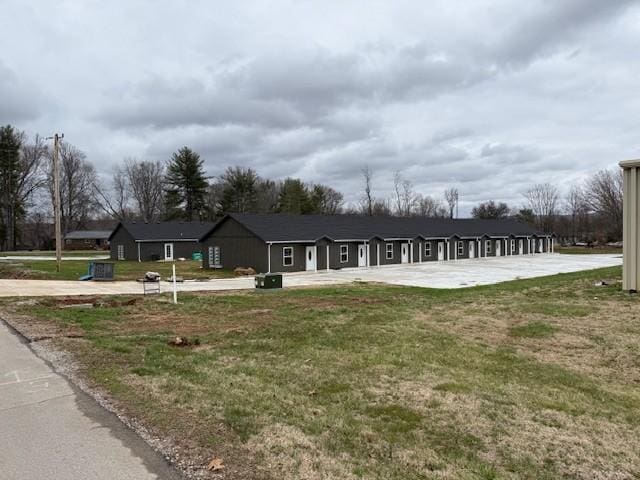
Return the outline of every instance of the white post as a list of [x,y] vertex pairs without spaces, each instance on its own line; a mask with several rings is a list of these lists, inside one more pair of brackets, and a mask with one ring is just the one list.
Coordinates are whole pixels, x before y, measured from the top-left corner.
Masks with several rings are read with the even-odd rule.
[[173,303],[176,304],[177,304],[177,292],[176,275],[175,262],[172,266],[173,280]]
[[458,241],[454,241],[454,260],[457,261],[458,254],[458,250],[457,245],[458,247]]
[[422,263],[422,253],[423,243],[421,242],[419,242],[419,263]]
[[330,268],[329,255],[330,248],[328,244],[326,246],[326,269],[328,272]]
[[318,267],[317,269],[318,263],[318,248],[316,244],[314,247],[314,261],[315,259],[314,267],[314,271],[316,271],[317,273]]
[[554,253],[554,241],[553,237],[550,238],[551,246],[551,253]]
[[365,251],[366,249],[366,266],[368,267],[372,266],[370,264],[370,245],[367,241]]
[[138,257],[138,262],[141,262],[141,251],[140,242],[137,243]]
[[413,250],[414,250],[413,246],[413,242],[414,241],[410,240],[408,246],[409,244],[409,255],[410,263],[412,264],[414,263],[414,259]]
[[377,262],[377,266],[380,266],[380,244],[379,241],[376,245],[376,250]]
[[268,272],[266,273],[271,273],[271,268],[270,270],[271,264],[271,252],[270,254],[271,247],[271,243],[268,243]]

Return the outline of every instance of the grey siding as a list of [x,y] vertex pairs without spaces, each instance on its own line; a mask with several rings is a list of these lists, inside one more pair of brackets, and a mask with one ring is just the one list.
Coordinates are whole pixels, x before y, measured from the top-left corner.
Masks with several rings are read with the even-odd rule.
[[[165,256],[164,252],[165,244],[169,243],[173,244],[173,259],[183,258],[190,259],[193,253],[202,252],[202,245],[198,242],[188,241],[162,241],[160,242],[140,242],[140,257],[142,261],[149,261],[155,258],[162,260],[164,260]],[[136,260],[137,258],[137,251],[136,253]]]
[[118,245],[124,245],[125,260],[138,260],[137,245],[132,236],[121,226],[119,226],[112,236],[110,246],[110,258],[113,260],[117,260]]
[[[226,269],[233,269],[240,266],[253,268],[257,271],[263,273],[268,271],[267,260],[267,246],[263,241],[232,218],[227,218],[213,233],[204,239],[202,247],[204,268],[213,268],[209,263],[209,257],[208,253],[209,247],[219,247],[222,267]],[[272,266],[276,252],[277,247],[275,244],[272,248]],[[271,266],[273,271],[279,271]]]

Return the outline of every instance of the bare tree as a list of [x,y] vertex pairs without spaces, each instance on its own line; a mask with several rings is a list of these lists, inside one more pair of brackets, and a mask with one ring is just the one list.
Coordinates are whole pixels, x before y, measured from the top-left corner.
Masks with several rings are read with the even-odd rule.
[[568,232],[573,243],[579,240],[584,240],[585,233],[588,229],[589,217],[589,207],[586,201],[584,192],[580,185],[573,185],[565,197],[563,209],[567,217],[569,225]]
[[373,216],[373,210],[374,200],[372,194],[372,180],[373,174],[369,166],[365,165],[362,169],[362,173],[365,183],[364,195],[363,200],[363,209],[367,216]]
[[[32,142],[25,141],[22,145],[20,153],[20,161],[19,174],[17,180],[17,187],[15,193],[16,204],[20,206],[21,217],[23,217],[32,205],[34,196],[39,189],[46,184],[45,161],[48,149],[45,142],[40,136],[36,134]],[[14,242],[18,239],[14,238]]]
[[449,208],[449,217],[454,219],[454,211],[457,218],[458,214],[459,193],[457,188],[452,187],[444,191],[444,196],[445,200]]
[[374,200],[373,204],[372,209],[373,216],[391,216],[393,213],[389,200]]
[[410,216],[414,207],[416,198],[412,184],[409,180],[403,178],[400,172],[397,170],[394,174],[394,185],[396,209],[396,214],[399,216]]
[[443,204],[441,200],[437,200],[430,196],[424,196],[417,194],[415,201],[415,207],[414,212],[416,216],[431,218],[443,218],[447,217],[447,208]]
[[532,210],[536,220],[536,226],[544,232],[552,232],[558,211],[558,205],[559,195],[558,190],[555,186],[547,183],[535,185],[526,191],[524,195],[527,201],[527,206]]
[[111,217],[120,221],[126,220],[132,216],[132,212],[130,208],[130,190],[127,176],[125,171],[122,167],[118,166],[115,170],[112,178],[111,189],[107,191],[98,181],[94,184],[93,188],[96,204],[100,208]]
[[125,166],[124,171],[131,195],[136,205],[137,213],[144,222],[152,222],[157,221],[160,217],[164,203],[164,189],[163,180],[165,173],[164,165],[160,162],[147,161],[130,158],[125,160]]
[[606,235],[610,238],[617,240],[622,237],[623,215],[623,193],[622,170],[616,171],[602,170],[591,177],[585,184],[584,193],[586,202],[589,206],[600,218],[605,224]]
[[[85,154],[74,146],[65,142],[61,142],[59,150],[59,155],[61,175],[60,187],[61,203],[61,219],[63,234],[83,227],[95,209],[95,199],[93,193],[93,188],[96,183],[96,174],[93,165],[87,162]],[[47,183],[51,199],[51,205],[53,205],[53,163],[51,160],[47,174]]]

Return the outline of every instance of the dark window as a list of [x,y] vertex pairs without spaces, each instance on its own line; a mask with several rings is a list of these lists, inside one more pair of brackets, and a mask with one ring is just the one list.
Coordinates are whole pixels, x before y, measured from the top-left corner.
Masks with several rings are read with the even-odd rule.
[[425,255],[426,257],[430,257],[431,255],[431,244],[432,243],[429,242],[425,243]]
[[387,243],[386,246],[386,259],[391,260],[389,259],[393,259],[393,244],[391,243]]
[[283,266],[292,266],[293,264],[293,247],[283,247]]
[[347,263],[348,261],[348,245],[340,245],[340,262],[343,263]]

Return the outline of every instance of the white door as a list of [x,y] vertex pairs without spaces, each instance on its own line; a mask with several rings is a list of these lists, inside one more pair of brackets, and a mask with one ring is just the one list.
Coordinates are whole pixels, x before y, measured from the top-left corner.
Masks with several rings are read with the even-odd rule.
[[173,244],[171,243],[168,243],[164,244],[164,259],[167,260],[173,260],[173,255],[174,257],[173,250]]
[[312,247],[306,247],[306,270],[309,271],[313,271],[317,270],[316,251],[316,247],[314,246],[310,246]]
[[518,254],[521,255],[523,254],[523,241],[521,238],[518,242]]
[[470,243],[469,241],[469,258],[474,258],[475,256],[475,242],[471,241]]
[[401,263],[408,263],[409,261],[409,243],[405,243],[401,245]]
[[358,267],[366,267],[367,265],[367,261],[366,257],[367,251],[366,245],[358,245]]
[[437,243],[438,247],[437,255],[438,261],[443,261],[444,259],[444,244],[443,242],[439,242]]
[[500,240],[495,242],[495,255],[497,256],[501,256],[501,247],[502,241]]

